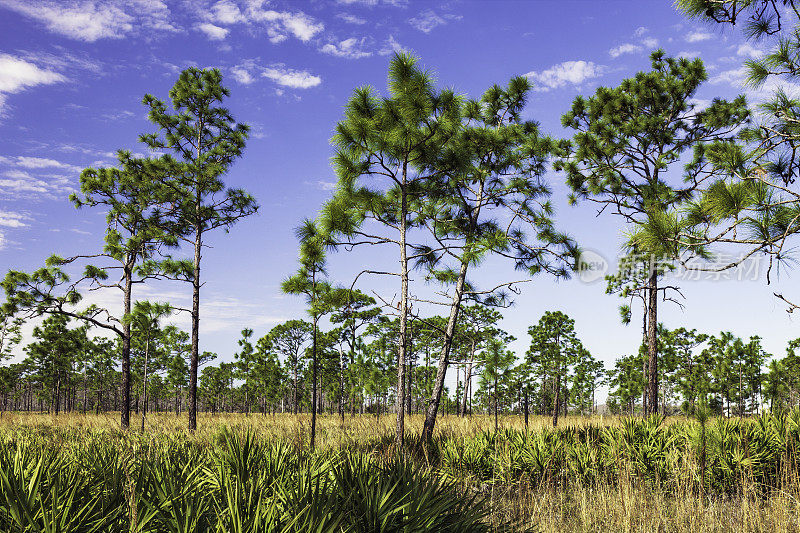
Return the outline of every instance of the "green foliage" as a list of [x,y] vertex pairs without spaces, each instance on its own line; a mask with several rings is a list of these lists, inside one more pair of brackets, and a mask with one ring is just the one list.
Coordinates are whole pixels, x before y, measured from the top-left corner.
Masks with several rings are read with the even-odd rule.
[[[747,40],[758,42],[764,53],[759,57],[745,62],[748,85],[758,88],[773,80],[777,88],[770,98],[759,106],[759,124],[742,130],[740,136],[743,146],[719,144],[711,146],[697,158],[712,168],[720,178],[709,186],[705,195],[693,208],[693,216],[700,228],[699,243],[727,242],[743,246],[745,259],[756,253],[766,253],[770,258],[767,281],[774,266],[779,267],[790,259],[786,242],[800,231],[800,193],[797,189],[798,157],[800,102],[779,84],[784,80],[791,84],[800,76],[800,64],[797,59],[800,48],[800,13],[794,1],[774,2],[769,0],[721,1],[711,3],[698,0],[677,0],[676,5],[688,16],[723,25],[736,25],[738,20]],[[793,300],[777,294],[791,312],[799,307]],[[726,267],[736,266],[742,261],[734,261]]]
[[205,234],[216,229],[228,230],[239,220],[255,213],[259,209],[256,200],[243,189],[226,187],[222,177],[242,154],[249,130],[247,126],[236,122],[230,112],[220,105],[230,92],[222,84],[222,75],[218,69],[201,69],[193,67],[183,70],[169,93],[172,110],[162,101],[149,94],[142,101],[149,108],[148,119],[159,128],[159,132],[140,136],[140,140],[152,150],[166,153],[158,162],[159,179],[169,191],[167,201],[171,209],[172,233],[193,248],[193,261],[183,269],[186,279],[191,282],[193,292],[189,389],[189,429],[196,430],[196,390],[200,355],[199,351],[200,289],[202,285],[200,277],[200,265]]
[[333,449],[311,455],[249,433],[224,430],[205,446],[182,437],[161,436],[154,439],[135,440],[132,436],[104,435],[100,439],[83,433],[65,433],[58,436],[65,445],[57,451],[49,444],[53,435],[18,432],[4,433],[0,443],[0,527],[3,531],[53,533],[60,531],[211,532],[399,531],[490,531],[484,521],[490,512],[482,497],[465,495],[456,483],[441,480],[433,473],[399,457],[378,459],[359,453],[344,453]]
[[794,482],[798,473],[795,452],[800,432],[796,422],[800,419],[796,411],[791,417],[784,414],[764,415],[755,419],[717,419],[713,421],[664,423],[663,417],[653,415],[645,419],[624,418],[620,424],[602,427],[590,424],[577,427],[531,431],[504,430],[499,433],[481,433],[473,437],[443,439],[438,441],[442,470],[450,477],[478,482],[509,483],[525,478],[535,486],[567,487],[573,485],[591,486],[599,483],[617,485],[633,481],[665,492],[677,492],[689,488],[700,494],[736,494],[748,488],[764,495]]
[[[526,369],[530,374],[530,379],[536,379],[540,384],[538,390],[531,391],[535,402],[543,406],[548,403],[553,417],[553,425],[557,424],[558,415],[563,406],[565,412],[568,399],[567,381],[571,368],[579,368],[582,374],[591,384],[579,380],[573,391],[583,396],[586,388],[593,389],[597,378],[591,356],[577,337],[574,327],[575,321],[560,311],[547,311],[540,319],[538,323],[529,327],[528,332],[531,337],[531,344],[526,354]],[[580,403],[585,404],[585,398],[581,398]],[[573,380],[578,375],[574,373]]]

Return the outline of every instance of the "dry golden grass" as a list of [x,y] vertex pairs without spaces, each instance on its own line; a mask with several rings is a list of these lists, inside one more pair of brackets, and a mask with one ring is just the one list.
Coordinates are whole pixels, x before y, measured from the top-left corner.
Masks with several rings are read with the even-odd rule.
[[[766,496],[758,496],[755,490],[745,490],[737,496],[701,498],[687,487],[685,491],[667,493],[641,486],[634,481],[611,485],[554,487],[531,487],[521,480],[513,485],[470,487],[488,494],[494,520],[511,519],[523,530],[551,533],[588,532],[800,532],[800,487],[794,487]],[[218,433],[222,426],[253,430],[261,435],[281,438],[302,448],[308,440],[310,415],[212,414],[202,413],[198,418],[198,431],[190,437],[186,429],[187,417],[158,412],[147,416],[147,435],[180,434],[201,441]],[[318,416],[317,442],[321,448],[362,449],[382,446],[387,453],[391,449],[395,424],[395,416],[347,415],[343,422],[337,415]],[[0,430],[47,426],[98,431],[119,429],[119,413],[106,413],[101,415],[72,413],[57,415],[7,412],[0,414]],[[465,419],[445,414],[437,421],[437,433],[445,436],[468,437],[494,428],[494,418],[479,414]],[[569,416],[560,421],[558,426],[617,425],[620,419],[606,416],[584,417]],[[411,441],[422,432],[422,415],[411,415],[405,423]],[[501,417],[501,428],[524,429],[524,421],[518,416]],[[535,430],[552,427],[549,417],[530,417],[530,429]],[[131,427],[138,428],[140,423],[138,416],[132,414]]]

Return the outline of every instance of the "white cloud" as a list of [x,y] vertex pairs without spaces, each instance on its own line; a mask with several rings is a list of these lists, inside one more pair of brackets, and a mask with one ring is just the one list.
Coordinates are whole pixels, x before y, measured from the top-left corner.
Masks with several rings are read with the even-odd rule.
[[758,59],[764,55],[764,51],[754,47],[749,43],[745,43],[737,47],[736,54],[742,57],[746,57],[750,59]]
[[649,37],[645,38],[641,41],[643,45],[647,48],[653,49],[657,47],[659,43],[659,40],[655,38]]
[[102,2],[98,0],[76,0],[65,2],[46,0],[0,0],[0,4],[23,15],[43,23],[50,31],[73,39],[90,42],[105,38],[121,38],[140,27],[164,31],[178,31],[170,21],[170,12],[168,6],[160,0],[116,0],[108,2]]
[[238,66],[231,68],[231,73],[235,80],[239,83],[246,85],[252,84],[255,80],[255,79],[250,72],[247,66],[243,65],[238,65]]
[[0,226],[14,228],[19,228],[28,226],[25,221],[30,219],[30,217],[22,213],[11,212],[9,211],[0,210]]
[[699,42],[712,39],[713,38],[713,34],[703,31],[697,30],[699,31],[692,31],[686,34],[684,38],[686,42],[692,43]]
[[113,121],[119,120],[123,120],[135,116],[135,113],[127,110],[117,111],[113,112],[105,113],[101,115],[102,118]]
[[229,29],[220,27],[210,23],[201,23],[196,26],[198,30],[203,32],[209,39],[214,40],[224,40],[228,34],[230,30]]
[[15,169],[11,170],[5,171],[1,174],[6,177],[17,180],[30,180],[34,178],[27,172]]
[[649,32],[648,28],[643,26],[641,26],[636,29],[633,36],[640,37]]
[[604,74],[606,67],[589,61],[580,60],[578,61],[567,61],[554,65],[550,68],[540,72],[532,71],[526,74],[527,77],[539,83],[542,87],[537,88],[538,91],[547,91],[553,89],[562,87],[568,84],[579,85],[587,80],[599,77]]
[[305,89],[317,86],[322,82],[321,78],[304,70],[298,70],[287,68],[281,64],[274,64],[267,67],[263,67],[257,64],[256,60],[248,59],[230,69],[232,75],[237,82],[245,85],[249,85],[256,82],[259,77],[270,79],[281,86],[299,89]]
[[312,186],[323,191],[334,191],[338,183],[334,181],[319,180],[311,182],[308,181],[303,183]]
[[52,192],[47,183],[41,180],[31,179],[15,179],[0,179],[0,189],[4,189],[4,195],[14,198],[28,197],[32,193],[36,193],[37,196],[41,194],[46,194]]
[[374,7],[379,4],[391,6],[396,7],[406,7],[408,4],[408,0],[337,0],[337,3],[345,5],[349,5],[358,4],[363,5],[369,7]]
[[367,20],[351,14],[344,13],[340,13],[335,16],[338,18],[349,24],[362,25],[367,23]]
[[305,89],[314,87],[320,85],[322,80],[319,76],[313,75],[306,71],[302,71],[285,68],[281,66],[264,68],[262,76],[267,78],[282,86],[299,89]]
[[405,50],[405,49],[391,34],[382,47],[378,52],[378,55],[385,56],[391,54],[395,52],[399,52]]
[[356,38],[350,38],[337,43],[328,43],[319,49],[324,53],[339,57],[343,57],[353,59],[368,57],[372,55],[372,53],[364,49],[367,39],[367,38],[358,39]]
[[289,34],[305,43],[324,30],[324,24],[302,12],[280,12],[263,8],[265,0],[251,0],[245,12],[248,21],[256,23],[265,23],[267,27],[267,33],[271,42],[278,43],[287,39]]
[[419,13],[416,17],[415,17],[408,20],[409,24],[420,31],[428,33],[437,27],[447,24],[450,20],[460,20],[462,17],[458,15],[447,14],[441,15],[436,14],[433,10],[429,9]]
[[746,67],[741,67],[721,72],[708,81],[713,84],[722,83],[727,83],[733,85],[741,85],[741,83],[744,79],[746,75]]
[[763,85],[754,88],[746,85],[746,81],[748,70],[745,66],[721,72],[709,80],[712,84],[724,83],[729,85],[734,89],[743,91],[747,97],[749,103],[761,103],[770,99],[778,90],[782,91],[792,98],[796,98],[800,97],[800,84],[794,83],[774,77],[769,77]]
[[630,43],[627,43],[614,47],[609,50],[609,54],[612,58],[616,58],[624,54],[634,53],[638,53],[642,50],[641,46]]
[[62,72],[66,70],[83,70],[91,72],[98,75],[102,75],[104,70],[104,64],[96,59],[92,58],[85,54],[76,54],[64,51],[59,49],[60,55],[56,55],[44,52],[35,52],[23,51],[19,52],[22,59],[35,64],[41,67]]
[[280,43],[292,36],[306,43],[323,31],[325,27],[323,23],[301,11],[294,12],[284,11],[277,11],[269,8],[270,3],[266,0],[246,0],[238,4],[232,0],[217,0],[210,8],[194,7],[194,13],[204,22],[195,26],[207,34],[211,39],[220,40],[224,39],[229,29],[224,26],[242,23],[252,27],[263,26],[270,41],[274,44]]
[[[73,191],[77,175],[83,168],[48,158],[24,156],[0,156],[0,165],[6,168],[0,172],[0,197],[14,199],[31,198],[35,199],[42,198],[54,199],[61,198],[66,194]],[[58,174],[52,174],[53,171],[67,172],[69,176]]]
[[80,167],[68,164],[49,158],[44,158],[24,156],[17,156],[15,159],[16,166],[28,169],[58,168],[62,169],[80,171]]
[[209,18],[215,22],[223,24],[233,24],[246,21],[246,19],[236,4],[229,0],[218,0],[210,9]]
[[420,31],[428,33],[440,25],[444,25],[448,22],[432,10],[429,9],[420,13],[416,17],[409,19],[408,23]]
[[2,111],[7,94],[11,94],[18,93],[28,88],[40,85],[47,85],[67,81],[66,77],[58,73],[49,70],[43,69],[34,64],[14,56],[0,53],[0,111]]

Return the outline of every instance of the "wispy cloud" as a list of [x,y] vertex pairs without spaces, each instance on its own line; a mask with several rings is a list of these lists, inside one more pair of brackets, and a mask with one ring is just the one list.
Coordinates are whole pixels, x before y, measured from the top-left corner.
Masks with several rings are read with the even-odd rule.
[[289,68],[282,64],[274,64],[267,66],[260,66],[256,60],[248,59],[230,69],[232,75],[237,82],[245,85],[249,85],[256,82],[260,78],[265,78],[271,80],[280,86],[296,89],[307,89],[320,85],[322,81],[321,77],[313,74],[305,70],[300,70]]
[[745,43],[738,46],[736,50],[736,55],[741,57],[745,57],[751,59],[759,59],[766,53],[762,50],[753,46],[749,43]]
[[298,89],[305,89],[315,87],[321,84],[321,78],[304,70],[295,70],[286,68],[282,66],[276,66],[274,67],[268,67],[263,70],[262,76],[267,78],[282,86]]
[[397,41],[393,35],[390,35],[381,48],[378,52],[378,55],[385,56],[391,54],[395,52],[400,52],[406,49]]
[[78,174],[83,168],[49,158],[24,156],[0,156],[0,196],[13,200],[24,199],[52,199],[61,198],[74,190]]
[[254,76],[250,73],[250,68],[254,68],[252,66],[244,65],[239,65],[231,68],[231,73],[234,79],[239,83],[244,85],[248,85],[252,84],[255,80]]
[[336,0],[338,4],[347,5],[353,5],[357,4],[362,5],[369,7],[374,7],[379,5],[383,5],[397,7],[406,7],[408,4],[408,0]]
[[212,5],[209,11],[211,19],[223,24],[233,24],[246,21],[246,18],[238,6],[230,0],[220,0]]
[[0,5],[44,24],[49,31],[77,40],[92,42],[105,38],[117,39],[122,38],[138,29],[144,28],[161,31],[178,31],[171,21],[171,13],[166,3],[160,0],[118,0],[107,2],[95,0],[78,0],[67,2],[44,0],[0,0]]
[[686,42],[692,43],[704,41],[709,40],[713,38],[713,34],[700,30],[695,30],[697,31],[692,31],[686,34],[684,38]]
[[26,89],[40,85],[48,85],[67,81],[66,77],[59,73],[39,67],[35,64],[9,54],[0,54],[0,111],[2,113],[7,95],[21,92]]
[[205,22],[197,25],[196,28],[207,36],[211,40],[224,40],[230,31],[229,29],[214,25],[215,24]]
[[600,77],[605,73],[606,67],[602,65],[598,65],[590,61],[579,60],[577,61],[567,61],[560,63],[540,72],[532,71],[524,75],[540,84],[535,90],[542,91],[547,91],[563,87],[567,85],[579,85],[587,80]]
[[0,226],[11,228],[19,228],[28,226],[29,225],[25,222],[31,219],[29,215],[22,213],[0,210]]
[[642,47],[638,45],[631,43],[626,43],[621,45],[614,47],[609,50],[609,54],[612,58],[616,58],[622,55],[626,54],[637,53],[642,51]]
[[351,14],[345,13],[340,13],[335,16],[347,23],[357,25],[363,25],[367,23],[367,20],[363,18]]
[[322,52],[333,56],[354,59],[369,57],[373,53],[365,49],[368,44],[368,38],[365,37],[360,39],[355,38],[351,38],[335,43],[330,43],[326,44],[320,48]]
[[264,28],[270,41],[274,44],[280,43],[291,37],[296,38],[303,42],[309,41],[324,30],[324,23],[300,11],[278,11],[268,8],[269,3],[264,0],[249,0],[242,9],[235,3],[230,0],[219,0],[208,9],[198,8],[196,11],[205,22],[197,27],[211,39],[216,40],[224,39],[228,30],[224,26],[242,23],[255,28],[260,26]]
[[646,47],[647,48],[652,49],[656,48],[659,44],[659,40],[655,38],[651,37],[647,37],[642,39],[642,45]]
[[450,21],[459,20],[463,17],[459,15],[445,14],[440,15],[431,9],[426,10],[421,12],[415,17],[408,20],[409,24],[418,30],[425,33],[429,33],[437,27],[445,25]]

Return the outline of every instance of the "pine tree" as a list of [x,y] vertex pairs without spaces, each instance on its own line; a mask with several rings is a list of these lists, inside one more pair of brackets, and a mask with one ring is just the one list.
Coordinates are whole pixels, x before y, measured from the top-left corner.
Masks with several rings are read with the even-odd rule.
[[509,335],[505,335],[499,338],[493,338],[488,344],[484,353],[484,366],[479,379],[479,388],[486,391],[493,407],[495,427],[495,433],[499,430],[498,414],[500,400],[508,395],[512,382],[513,374],[513,365],[517,356],[511,351],[506,349],[508,342],[515,339]]
[[396,275],[401,283],[396,311],[401,323],[398,333],[397,429],[396,442],[402,446],[404,436],[406,345],[409,310],[409,268],[414,261],[426,255],[426,247],[412,243],[410,232],[421,223],[419,216],[426,200],[426,189],[433,180],[441,176],[441,170],[429,166],[442,152],[460,125],[460,101],[451,90],[437,91],[429,74],[419,69],[415,57],[398,52],[391,60],[389,70],[389,97],[381,98],[368,87],[358,88],[346,107],[344,119],[337,126],[333,141],[337,150],[333,162],[339,181],[334,198],[324,206],[322,219],[326,231],[351,244],[387,244],[395,246],[399,253],[399,270],[395,272],[380,272],[368,269],[363,272]]
[[282,283],[281,287],[284,293],[305,296],[312,322],[312,343],[311,348],[312,370],[312,397],[311,449],[315,446],[316,426],[316,419],[318,404],[318,362],[319,321],[323,316],[332,312],[338,304],[347,298],[347,290],[333,288],[326,278],[326,260],[325,247],[329,240],[328,235],[320,231],[315,221],[306,220],[295,231],[300,242],[299,269],[295,274]]
[[[130,314],[132,310],[133,287],[150,279],[175,275],[185,269],[185,264],[162,254],[178,244],[169,211],[164,209],[168,193],[161,185],[158,160],[133,158],[127,151],[118,151],[119,168],[85,169],[81,175],[81,193],[69,197],[77,207],[103,207],[106,211],[105,244],[102,253],[64,258],[52,255],[43,267],[30,274],[11,270],[2,282],[7,300],[0,310],[0,316],[31,318],[47,314],[57,314],[77,319],[115,334],[121,339],[122,391],[121,426],[125,428],[129,426],[130,400]],[[109,288],[119,290],[122,296],[122,316],[92,304],[84,310],[77,308],[83,297],[81,292]],[[103,265],[86,264],[82,276],[73,282],[62,267],[83,261],[93,261],[99,258],[109,261]]]
[[237,377],[243,381],[242,387],[244,391],[244,403],[243,407],[246,414],[249,414],[253,391],[258,387],[256,385],[257,377],[254,370],[257,365],[257,355],[250,340],[253,334],[253,330],[249,328],[244,328],[241,332],[242,337],[238,342],[240,349],[235,355],[236,363]]
[[552,417],[553,427],[557,426],[559,413],[562,405],[566,405],[565,391],[569,368],[577,362],[579,357],[585,350],[576,335],[573,320],[561,311],[547,311],[540,319],[538,323],[528,328],[528,332],[531,337],[531,345],[525,356],[529,363],[537,369],[537,374],[543,378],[543,389],[546,382],[552,388]]
[[305,363],[303,357],[305,344],[309,341],[312,334],[313,325],[303,320],[291,320],[274,327],[268,334],[269,342],[275,351],[283,356],[285,369],[290,372],[292,381],[291,394],[293,413],[298,415],[299,405],[299,378],[303,372]]
[[207,234],[216,229],[228,230],[239,220],[255,213],[259,206],[251,195],[239,188],[227,188],[222,178],[242,153],[248,133],[248,126],[235,122],[229,111],[219,105],[230,93],[222,84],[222,76],[219,70],[190,68],[183,71],[169,93],[173,111],[169,111],[165,103],[149,94],[145,96],[143,102],[149,109],[148,118],[159,128],[160,132],[141,136],[141,141],[154,150],[172,152],[159,160],[163,183],[170,191],[169,199],[177,209],[175,233],[193,249],[191,272],[184,278],[192,284],[190,377],[189,382],[189,430],[194,431],[197,426],[197,381],[200,355],[199,342],[201,267],[202,252]]
[[165,303],[155,303],[147,301],[137,301],[130,316],[130,323],[134,333],[134,337],[138,344],[142,345],[143,357],[142,392],[141,431],[144,432],[146,415],[148,407],[148,368],[152,355],[160,348],[158,344],[163,344],[163,333],[160,328],[161,319],[173,313],[172,307]]
[[666,57],[662,50],[651,53],[652,71],[638,73],[635,77],[626,79],[616,88],[601,87],[589,98],[577,97],[570,111],[562,117],[563,125],[576,131],[565,157],[557,162],[556,169],[564,170],[573,193],[571,200],[583,199],[594,202],[618,215],[630,226],[629,245],[650,259],[647,277],[648,411],[658,413],[658,382],[657,313],[659,287],[660,263],[677,259],[688,250],[693,254],[703,256],[705,252],[701,246],[687,247],[683,235],[686,223],[681,221],[678,210],[682,203],[689,200],[708,176],[704,165],[694,165],[681,185],[671,184],[667,178],[671,167],[677,165],[684,154],[701,151],[704,145],[732,139],[737,129],[747,122],[749,115],[743,96],[729,102],[717,99],[705,110],[697,110],[691,100],[707,76],[702,61]]
[[[696,206],[694,215],[700,237],[693,240],[698,244],[715,243],[737,244],[744,250],[740,257],[715,269],[719,270],[736,267],[757,254],[765,254],[770,258],[766,278],[768,284],[772,269],[792,260],[787,250],[791,248],[790,242],[800,231],[800,191],[797,179],[800,163],[797,149],[800,144],[800,101],[788,89],[800,76],[800,62],[796,59],[800,46],[800,13],[794,1],[748,0],[722,0],[711,2],[704,0],[677,0],[676,6],[690,17],[718,24],[735,26],[738,21],[746,39],[757,43],[767,51],[761,57],[745,61],[746,83],[755,89],[771,81],[777,86],[770,99],[759,106],[759,125],[741,130],[740,144],[719,143],[707,150],[700,162],[714,168],[721,177],[706,188],[706,193]],[[796,297],[774,294],[792,311],[800,308]],[[787,89],[780,84],[784,81],[788,83]]]
[[439,358],[433,396],[429,399],[422,439],[431,440],[451,350],[457,334],[458,317],[464,299],[495,304],[507,303],[507,288],[514,288],[514,282],[499,283],[484,290],[473,287],[466,277],[490,256],[505,258],[530,276],[545,272],[558,278],[567,276],[577,254],[576,245],[569,237],[555,229],[549,187],[544,178],[547,162],[557,146],[553,140],[541,134],[536,123],[521,117],[531,85],[526,77],[514,77],[505,88],[494,85],[479,99],[464,102],[462,125],[441,160],[430,164],[431,168],[445,168],[444,176],[431,187],[423,219],[435,242],[423,258],[432,278],[453,289],[448,302],[450,309],[443,345]]

